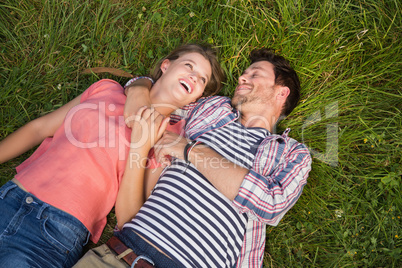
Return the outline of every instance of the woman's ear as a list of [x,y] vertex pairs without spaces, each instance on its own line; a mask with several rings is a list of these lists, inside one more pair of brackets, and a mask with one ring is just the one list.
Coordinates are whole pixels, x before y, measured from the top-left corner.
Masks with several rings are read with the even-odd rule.
[[160,68],[161,68],[162,73],[166,73],[164,72],[169,68],[170,64],[170,60],[168,59],[167,59],[163,60],[163,61]]

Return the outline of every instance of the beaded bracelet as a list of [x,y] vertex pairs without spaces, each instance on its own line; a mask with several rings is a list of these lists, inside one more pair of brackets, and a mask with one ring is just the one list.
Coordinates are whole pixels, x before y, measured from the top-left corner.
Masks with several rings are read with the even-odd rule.
[[131,79],[125,84],[124,89],[125,89],[131,84],[136,81],[140,79],[147,79],[151,81],[152,85],[155,83],[153,79],[151,77],[143,76],[138,76],[140,77],[135,77]]

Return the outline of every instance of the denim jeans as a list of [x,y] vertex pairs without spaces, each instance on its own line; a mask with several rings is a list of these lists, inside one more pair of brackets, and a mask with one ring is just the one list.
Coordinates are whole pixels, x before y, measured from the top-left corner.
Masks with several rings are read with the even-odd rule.
[[151,245],[134,232],[131,228],[124,228],[120,231],[116,231],[114,235],[120,239],[126,246],[131,248],[138,256],[145,256],[153,261],[156,267],[167,268],[178,268],[183,266],[176,263],[171,259],[167,257],[162,253],[158,251],[155,247]]
[[83,247],[87,242],[89,234],[85,226],[77,219],[71,215],[52,206],[40,200],[33,195],[21,189],[14,183],[10,181],[0,188],[0,267],[70,267],[74,265],[81,256]]

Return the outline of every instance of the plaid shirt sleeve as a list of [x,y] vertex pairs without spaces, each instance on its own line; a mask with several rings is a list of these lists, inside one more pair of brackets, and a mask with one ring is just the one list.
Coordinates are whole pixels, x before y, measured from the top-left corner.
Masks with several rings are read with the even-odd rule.
[[250,218],[273,226],[277,225],[284,215],[295,203],[302,192],[304,186],[307,182],[308,173],[311,169],[311,156],[306,146],[288,137],[287,133],[281,136],[277,135],[270,136],[263,141],[258,148],[255,161],[253,167],[245,177],[238,193],[233,203],[242,213],[248,213]]
[[246,176],[242,184],[238,195],[232,203],[241,211],[249,214],[249,221],[246,232],[241,253],[237,262],[237,267],[262,267],[265,244],[266,224],[276,226],[285,214],[295,203],[301,194],[304,186],[307,182],[308,173],[311,169],[311,156],[306,146],[286,136],[290,130],[287,130],[282,136],[276,135],[270,136],[263,141],[258,148],[255,160],[253,167]]

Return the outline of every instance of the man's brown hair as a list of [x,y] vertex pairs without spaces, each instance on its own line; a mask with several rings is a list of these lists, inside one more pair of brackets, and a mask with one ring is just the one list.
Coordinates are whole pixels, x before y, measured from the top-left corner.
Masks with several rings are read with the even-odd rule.
[[300,98],[300,82],[297,74],[288,61],[283,57],[275,54],[273,50],[266,48],[252,50],[250,54],[250,58],[251,64],[261,61],[267,61],[274,65],[275,80],[275,84],[288,87],[290,91],[282,110],[280,114],[286,116],[290,114],[297,105]]

